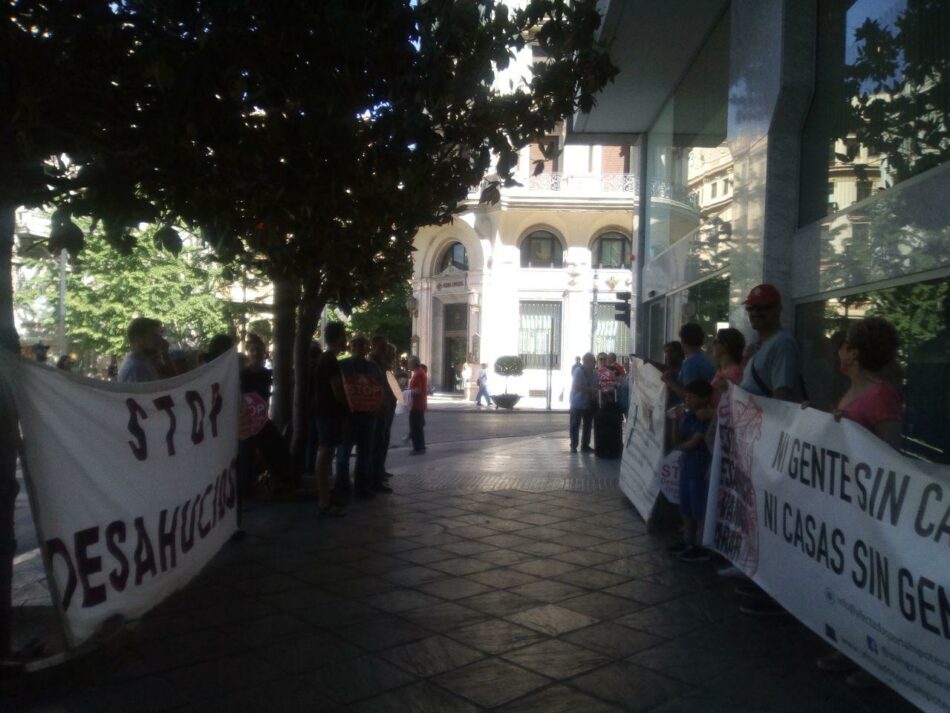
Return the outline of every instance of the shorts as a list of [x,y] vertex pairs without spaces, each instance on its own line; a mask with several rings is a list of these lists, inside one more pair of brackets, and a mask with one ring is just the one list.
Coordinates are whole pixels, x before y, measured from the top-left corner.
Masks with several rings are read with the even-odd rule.
[[343,439],[343,424],[344,422],[342,418],[324,418],[318,417],[317,422],[319,448],[335,448],[341,444]]
[[679,507],[682,515],[696,521],[701,521],[705,518],[707,490],[704,474],[686,474],[681,469],[679,487]]

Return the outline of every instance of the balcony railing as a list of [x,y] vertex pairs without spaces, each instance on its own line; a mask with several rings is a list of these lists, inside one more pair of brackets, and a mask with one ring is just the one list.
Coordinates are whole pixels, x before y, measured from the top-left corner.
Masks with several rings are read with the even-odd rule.
[[[529,178],[526,185],[503,190],[507,192],[536,191],[555,192],[578,195],[626,194],[635,197],[639,197],[639,177],[635,174],[626,173],[620,174],[582,175],[559,173],[543,173]],[[652,181],[649,186],[650,197],[668,199],[694,207],[698,207],[698,197],[690,192],[686,186],[660,181]],[[484,180],[479,187],[479,192],[489,185],[489,180]]]

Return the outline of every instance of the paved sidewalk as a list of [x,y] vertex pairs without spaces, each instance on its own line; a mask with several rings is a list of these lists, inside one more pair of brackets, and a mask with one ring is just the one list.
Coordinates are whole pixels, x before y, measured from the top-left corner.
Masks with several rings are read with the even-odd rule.
[[652,536],[616,487],[619,464],[568,453],[566,437],[562,434],[437,444],[419,458],[394,449],[389,460],[397,493],[354,505],[345,519],[319,519],[314,503],[255,504],[245,517],[246,539],[228,544],[199,578],[140,622],[124,641],[60,669],[6,685],[0,692],[0,710],[56,712],[71,711],[471,711],[486,710],[597,713],[603,711],[806,713],[900,713],[914,709],[883,687],[865,691],[850,690],[842,676],[820,672],[813,664],[823,645],[793,619],[755,620],[741,616],[731,583],[716,580],[713,564],[684,564],[665,554],[666,538]]

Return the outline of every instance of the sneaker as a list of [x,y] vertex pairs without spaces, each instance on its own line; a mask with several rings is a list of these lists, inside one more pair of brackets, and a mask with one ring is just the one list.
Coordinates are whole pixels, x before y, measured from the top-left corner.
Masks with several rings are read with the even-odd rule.
[[416,450],[412,450],[409,455],[413,455],[413,456],[417,455],[421,455],[425,453],[426,452],[426,448]]
[[710,553],[701,547],[696,545],[692,546],[688,547],[678,555],[678,559],[685,562],[704,562],[710,560]]
[[682,539],[680,539],[675,542],[666,548],[666,551],[671,554],[678,554],[683,552],[691,546]]
[[571,447],[570,450],[571,453],[575,453],[575,455],[578,451],[577,447]]
[[725,578],[742,578],[746,576],[741,570],[734,565],[730,564],[717,569],[717,576]]
[[580,450],[584,453],[593,453],[594,449],[588,446],[582,446]]

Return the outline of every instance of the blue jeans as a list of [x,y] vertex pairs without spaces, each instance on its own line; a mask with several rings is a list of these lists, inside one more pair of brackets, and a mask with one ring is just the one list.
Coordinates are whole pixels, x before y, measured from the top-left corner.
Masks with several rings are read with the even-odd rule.
[[575,450],[578,446],[578,438],[581,424],[583,429],[580,441],[581,447],[586,449],[590,447],[590,442],[592,426],[593,409],[584,409],[570,408],[570,447]]
[[345,425],[343,440],[336,453],[336,476],[333,486],[333,495],[340,498],[347,498],[352,490],[349,475],[349,461],[353,448],[356,447],[356,461],[354,471],[354,484],[357,492],[368,492],[372,490],[372,480],[371,467],[373,456],[373,445],[376,417],[372,414],[356,413],[349,416]]
[[475,399],[476,403],[480,405],[483,394],[486,399],[487,405],[491,405],[492,401],[491,397],[485,385],[479,386],[477,394]]

